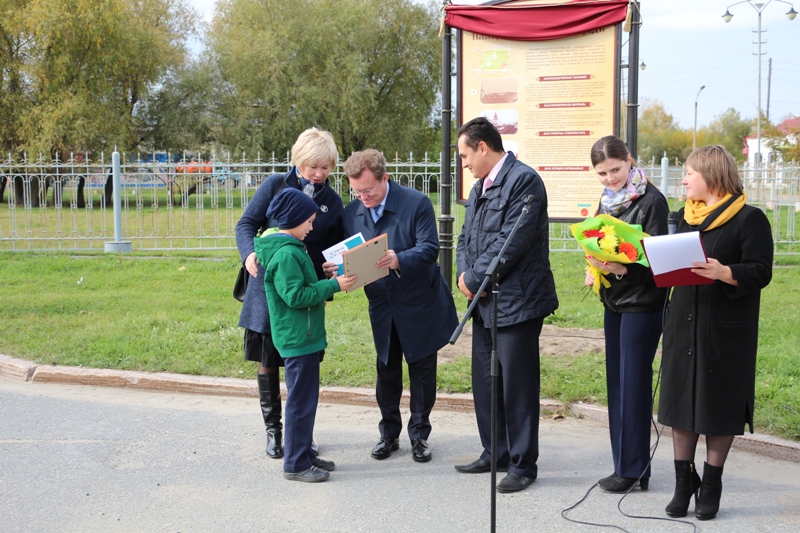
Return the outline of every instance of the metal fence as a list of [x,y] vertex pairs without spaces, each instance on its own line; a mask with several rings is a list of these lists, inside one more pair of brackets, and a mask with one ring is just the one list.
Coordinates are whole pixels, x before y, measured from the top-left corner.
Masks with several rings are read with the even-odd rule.
[[[267,175],[290,170],[289,154],[279,158],[273,153],[268,159],[203,161],[189,154],[157,153],[132,157],[122,155],[122,239],[131,242],[134,250],[235,249],[235,226],[256,189]],[[67,159],[6,160],[0,163],[0,250],[103,250],[105,242],[114,240],[110,157],[72,156]],[[777,254],[800,254],[800,243],[794,231],[800,209],[800,167],[772,165],[758,169],[742,168],[741,173],[749,203],[763,209],[771,220]],[[425,155],[418,159],[411,154],[406,158],[389,160],[389,172],[394,180],[417,189],[430,196],[439,213],[440,160]],[[682,169],[678,167],[663,168],[652,165],[645,168],[647,175],[666,195],[673,210],[683,202]],[[579,251],[566,224],[553,222],[550,226],[551,251]],[[349,201],[349,185],[340,165],[331,172],[330,183],[345,201]],[[464,208],[455,204],[458,191],[454,186],[451,190],[455,232],[460,231]],[[455,157],[451,164],[451,175],[455,175]]]
[[[207,161],[183,153],[179,158],[167,153],[131,156],[122,155],[121,176],[122,210],[122,240],[131,242],[133,250],[234,249],[236,224],[259,185],[270,174],[287,172],[291,168],[288,152],[282,159],[273,154],[268,159]],[[111,158],[102,156],[94,160],[85,155],[72,156],[68,159],[14,161],[10,157],[0,164],[0,250],[104,250],[104,242],[114,240]],[[407,159],[396,158],[388,162],[389,171],[395,181],[423,192],[438,206],[440,162],[431,160],[427,155],[418,160],[410,153]],[[329,181],[345,202],[349,201],[349,185],[339,164],[331,173]]]

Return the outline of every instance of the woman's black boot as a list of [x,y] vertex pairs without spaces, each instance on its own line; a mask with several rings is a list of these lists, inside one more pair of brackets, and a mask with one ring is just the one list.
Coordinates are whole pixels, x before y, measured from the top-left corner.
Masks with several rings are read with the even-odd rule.
[[701,484],[701,480],[696,471],[694,462],[690,461],[682,461],[674,460],[675,467],[676,483],[674,495],[672,500],[667,506],[665,510],[667,515],[671,517],[685,517],[687,513],[688,507],[693,495],[697,504],[697,492]]
[[717,514],[719,507],[721,497],[722,487],[721,477],[723,472],[723,467],[716,467],[704,462],[704,471],[701,486],[696,500],[695,515],[698,520],[706,520],[713,519]]
[[281,400],[280,392],[279,373],[275,372],[268,374],[258,374],[257,377],[260,399],[260,403],[267,434],[267,439],[266,454],[270,457],[275,459],[282,458],[284,454],[282,443]]

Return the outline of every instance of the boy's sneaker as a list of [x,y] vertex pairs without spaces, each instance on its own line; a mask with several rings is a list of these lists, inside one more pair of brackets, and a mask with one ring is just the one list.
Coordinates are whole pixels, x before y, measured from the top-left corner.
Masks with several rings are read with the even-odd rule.
[[312,483],[326,481],[330,476],[329,472],[320,469],[312,465],[310,468],[304,471],[296,473],[284,472],[284,478],[288,480],[298,481]]

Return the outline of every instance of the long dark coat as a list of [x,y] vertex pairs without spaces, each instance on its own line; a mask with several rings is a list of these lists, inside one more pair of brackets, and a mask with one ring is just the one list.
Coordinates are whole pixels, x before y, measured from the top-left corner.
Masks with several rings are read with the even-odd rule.
[[435,214],[430,200],[424,194],[388,180],[389,190],[382,216],[375,225],[369,210],[356,198],[345,207],[344,220],[346,234],[351,235],[361,232],[367,240],[384,233],[388,233],[388,247],[396,252],[400,269],[366,286],[365,291],[369,301],[369,313],[377,356],[387,364],[392,322],[394,322],[406,361],[412,363],[433,354],[446,344],[458,324],[453,297],[438,266],[439,245]]
[[[745,205],[731,220],[712,230],[702,233],[702,239],[707,255],[730,267],[738,285],[734,286],[718,281],[711,284],[675,288],[667,310],[663,341],[663,371],[658,418],[662,424],[706,435],[742,435],[746,422],[753,433],[753,414],[760,292],[770,281],[772,275],[773,243],[769,220],[759,209]],[[684,222],[682,209],[678,232],[688,232],[697,229]]]

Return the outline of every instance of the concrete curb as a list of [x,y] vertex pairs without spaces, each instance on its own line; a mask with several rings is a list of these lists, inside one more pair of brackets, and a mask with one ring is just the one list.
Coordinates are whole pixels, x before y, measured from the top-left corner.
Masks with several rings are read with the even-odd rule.
[[[224,378],[165,373],[156,373],[47,365],[42,365],[0,354],[0,376],[35,382],[114,387],[142,390],[228,396],[258,397],[257,382],[253,379]],[[800,443],[767,435],[755,434],[735,437],[733,449],[800,464]],[[360,405],[367,407],[375,407],[374,390],[364,388],[320,387],[320,401],[326,403]],[[591,404],[577,403],[566,405],[554,400],[542,399],[540,405],[542,410],[559,414],[568,412],[580,418],[586,418],[608,423],[608,413],[605,407]],[[474,411],[472,394],[453,394],[439,393],[436,402],[436,409],[469,412]],[[407,408],[409,400],[409,391],[404,392],[400,403]],[[662,435],[671,436],[671,429],[665,426]]]

